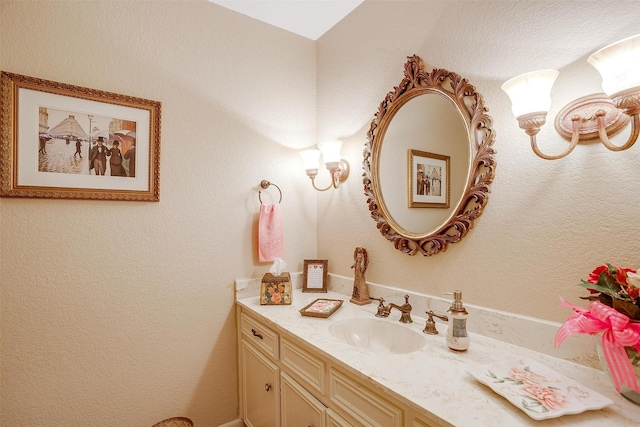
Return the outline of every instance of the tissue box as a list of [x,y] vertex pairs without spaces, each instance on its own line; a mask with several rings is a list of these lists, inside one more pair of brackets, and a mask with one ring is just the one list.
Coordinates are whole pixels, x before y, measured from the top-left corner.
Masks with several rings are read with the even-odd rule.
[[289,272],[284,272],[277,276],[267,272],[262,279],[261,283],[260,298],[260,305],[289,305],[292,301],[292,290],[290,274]]

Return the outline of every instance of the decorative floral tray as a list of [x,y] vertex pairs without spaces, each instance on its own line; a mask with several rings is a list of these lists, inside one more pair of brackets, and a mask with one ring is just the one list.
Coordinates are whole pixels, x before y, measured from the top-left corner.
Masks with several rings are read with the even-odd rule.
[[322,298],[318,298],[311,303],[300,310],[301,315],[306,316],[314,317],[327,318],[333,314],[337,309],[341,307],[343,300],[332,299]]
[[468,373],[516,406],[532,418],[538,420],[553,418],[568,414],[575,414],[590,410],[601,409],[613,403],[610,399],[534,361],[527,359],[510,362],[502,362],[481,366],[467,370]]

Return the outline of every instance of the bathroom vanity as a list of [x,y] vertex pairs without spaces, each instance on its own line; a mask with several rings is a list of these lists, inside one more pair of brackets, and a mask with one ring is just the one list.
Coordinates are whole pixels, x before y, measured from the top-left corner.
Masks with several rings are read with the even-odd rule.
[[[304,293],[294,289],[293,304],[276,306],[260,305],[258,296],[249,296],[251,292],[237,292],[237,314],[240,393],[240,416],[247,426],[361,426],[400,427],[445,426],[527,426],[531,425],[634,426],[640,418],[640,408],[617,395],[605,372],[472,332],[470,350],[460,353],[449,350],[446,343],[446,324],[438,323],[439,335],[422,334],[426,316],[418,311],[412,312],[413,324],[400,324],[400,311],[393,310],[388,318],[375,318],[376,304],[358,306],[349,303],[348,295],[331,291],[325,294]],[[529,358],[611,399],[613,404],[604,408],[537,422],[466,372],[485,364]],[[346,302],[328,318],[304,317],[298,311],[318,298],[341,299]],[[366,344],[350,343],[347,325],[359,324],[371,324],[383,339]]]
[[[428,426],[434,423],[417,408],[412,408],[410,403],[398,398],[371,379],[343,365],[340,361],[320,352],[310,343],[289,332],[276,322],[252,310],[250,301],[240,301],[238,312],[241,391],[241,405],[244,422],[249,426],[338,426],[345,427],[355,425],[389,427]],[[314,318],[304,318],[310,328],[318,321],[323,329],[327,319]],[[289,306],[278,306],[275,311],[295,311]],[[405,425],[405,418],[411,421]]]

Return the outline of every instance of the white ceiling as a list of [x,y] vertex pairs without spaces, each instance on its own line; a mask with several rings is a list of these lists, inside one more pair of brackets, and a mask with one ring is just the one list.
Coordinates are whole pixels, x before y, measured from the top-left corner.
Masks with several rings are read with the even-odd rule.
[[315,41],[341,20],[365,0],[208,0],[211,2],[232,10],[310,39]]

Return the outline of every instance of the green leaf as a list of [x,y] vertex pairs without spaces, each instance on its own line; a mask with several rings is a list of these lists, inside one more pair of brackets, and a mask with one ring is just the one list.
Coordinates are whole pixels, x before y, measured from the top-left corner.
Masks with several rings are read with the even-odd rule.
[[529,396],[524,396],[521,405],[527,408],[531,408],[539,406],[541,406],[541,403],[536,399]]
[[613,302],[613,308],[621,313],[626,315],[630,318],[636,320],[640,320],[640,307],[628,300],[623,300],[615,299]]
[[584,281],[579,285],[587,289],[591,289],[595,291],[609,295],[614,298],[621,299],[622,299],[618,293],[617,292],[617,287],[614,289],[604,286],[598,284],[598,285],[590,283]]
[[[613,293],[617,293],[620,287],[614,278],[609,275],[605,270],[599,276],[598,281],[598,285],[610,289]],[[613,274],[616,274],[615,270],[613,270]],[[610,271],[611,273],[611,268]]]
[[[545,413],[550,411],[543,405],[540,402],[533,398],[528,396],[523,396],[526,397],[522,400],[521,404],[523,408],[532,412],[539,413]],[[531,400],[531,402],[527,402],[527,399]]]

